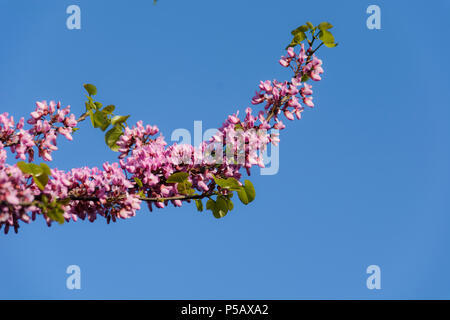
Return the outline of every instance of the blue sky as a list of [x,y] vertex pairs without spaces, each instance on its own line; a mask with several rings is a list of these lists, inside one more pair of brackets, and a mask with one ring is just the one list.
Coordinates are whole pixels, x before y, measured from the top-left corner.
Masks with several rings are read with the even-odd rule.
[[[114,1],[52,1],[0,0],[0,108],[18,117],[28,115],[37,100],[60,100],[78,115],[84,109],[82,83],[95,83],[99,90],[98,99],[132,115],[130,119],[158,125],[169,141],[171,132],[178,127],[193,130],[194,120],[202,120],[204,128],[218,127],[229,113],[246,109],[260,79],[285,79],[290,76],[277,62],[290,38],[290,31],[306,21],[331,21],[338,48],[319,50],[326,71],[321,82],[314,85],[315,109],[306,111],[302,120],[291,123],[281,135],[279,174],[261,177],[256,170],[252,179],[258,195],[250,206],[238,205],[225,219],[217,220],[209,214],[197,212],[193,205],[150,212],[145,208],[134,218],[107,226],[104,221],[70,223],[48,229],[42,219],[21,228],[19,234],[0,237],[1,271],[0,299],[385,299],[450,298],[450,257],[449,212],[450,172],[449,49],[447,20],[450,7],[447,1],[212,1],[160,0],[155,7],[150,0]],[[52,166],[65,169],[87,165],[98,166],[105,161],[114,161],[117,155],[106,148],[102,135],[84,122],[73,143],[61,141]],[[82,290],[66,289],[66,267],[73,264],[81,266]],[[73,3],[81,7],[82,30],[66,29],[66,8]],[[381,269],[381,290],[366,289],[366,267],[377,264]],[[381,30],[368,30],[366,8],[373,3],[381,7]]]

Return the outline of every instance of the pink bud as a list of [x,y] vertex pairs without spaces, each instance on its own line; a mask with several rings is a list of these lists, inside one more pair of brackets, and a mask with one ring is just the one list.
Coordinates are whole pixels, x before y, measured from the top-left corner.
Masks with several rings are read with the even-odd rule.
[[288,54],[291,58],[295,57],[295,52],[293,47],[289,47],[287,51]]
[[182,205],[182,201],[180,200],[174,200],[173,203],[176,207],[181,207]]
[[46,161],[51,161],[53,160],[49,152],[48,151],[44,151],[42,154],[42,158]]
[[280,65],[282,65],[284,67],[288,67],[290,64],[284,57],[279,60]]
[[312,80],[316,81],[320,81],[321,79],[320,75],[316,72],[315,71],[314,69],[309,75]]
[[197,184],[199,188],[200,188],[204,191],[208,191],[209,189],[205,182],[203,181],[199,181]]
[[303,108],[298,108],[295,110],[295,114],[298,120],[302,119],[301,118],[301,113],[303,112]]
[[306,83],[304,83],[304,87],[302,88],[301,89],[301,94],[304,95],[310,95],[314,92],[311,90],[312,86]]
[[304,104],[310,107],[314,107],[314,103],[312,101],[312,97],[306,97],[308,98],[304,98],[303,101]]
[[41,114],[36,111],[34,111],[30,113],[31,117],[36,120],[40,118],[41,116]]
[[285,111],[284,109],[284,115],[285,115],[287,119],[292,120],[294,120],[294,116],[293,115],[291,111],[290,113],[290,111],[286,109]]
[[275,128],[273,129],[276,129],[281,130],[285,128],[285,126],[282,121],[278,121],[280,122],[275,123],[273,127]]

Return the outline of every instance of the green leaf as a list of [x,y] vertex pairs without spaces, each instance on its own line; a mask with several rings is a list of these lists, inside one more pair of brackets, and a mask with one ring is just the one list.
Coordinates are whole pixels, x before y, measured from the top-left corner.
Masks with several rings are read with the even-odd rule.
[[244,189],[247,195],[249,202],[251,202],[255,199],[256,195],[256,193],[253,185],[251,181],[249,180],[245,180],[245,182]]
[[115,106],[113,105],[109,105],[107,106],[104,108],[103,108],[102,112],[106,113],[107,114],[113,114],[111,113],[115,110]]
[[237,191],[241,189],[242,187],[236,179],[232,177],[230,177],[226,179],[216,178],[214,176],[214,179],[217,185],[218,185],[222,188],[227,189],[233,191]]
[[17,163],[17,167],[19,167],[19,169],[23,172],[21,173],[28,174],[32,174],[32,171],[28,163],[21,161]]
[[95,108],[97,110],[101,109],[102,107],[102,103],[98,102],[94,102]]
[[213,214],[215,218],[221,218],[225,216],[228,212],[229,211],[227,201],[222,197],[218,197],[217,202],[216,200],[214,211],[213,209]]
[[38,187],[39,189],[44,190],[45,187],[48,182],[49,178],[48,176],[51,175],[51,171],[49,166],[45,163],[41,163],[41,165],[37,165],[33,163],[26,163],[22,161],[17,163],[17,165],[21,171],[25,174],[29,174],[33,176],[33,180]]
[[303,33],[307,31],[308,31],[309,27],[307,25],[303,25],[291,31],[291,34],[295,36],[298,33]]
[[329,44],[333,44],[335,40],[333,34],[332,36],[331,32],[324,30],[322,30],[319,34],[319,39],[324,42],[325,45]]
[[63,215],[64,211],[58,204],[54,204],[52,207],[48,208],[46,213],[49,218],[59,223],[59,224],[63,224],[65,221],[64,217]]
[[116,126],[111,129],[105,134],[105,141],[108,146],[114,151],[117,151],[119,148],[116,143],[120,138],[123,133],[122,132],[121,128]]
[[293,39],[290,44],[286,47],[286,49],[290,47],[295,47],[295,46],[300,44],[301,42],[307,38],[305,33],[301,31],[298,31],[295,35]]
[[142,183],[141,179],[140,179],[136,177],[134,177],[134,180],[139,187],[141,188],[143,187],[143,183]]
[[177,189],[179,193],[187,195],[191,195],[195,193],[195,191],[192,187],[192,183],[186,180],[177,184]]
[[41,163],[40,166],[42,169],[44,174],[49,175],[47,176],[51,176],[51,171],[50,167],[46,164],[45,163]]
[[339,43],[324,43],[325,45],[326,46],[330,48],[336,47],[338,44]]
[[92,84],[84,84],[83,86],[90,96],[98,94],[97,93],[97,88]]
[[138,195],[142,198],[146,198],[146,196],[143,190],[140,190],[138,193]]
[[189,173],[185,172],[177,172],[168,177],[167,181],[166,179],[167,183],[178,183],[177,188],[178,192],[182,194],[191,195],[195,193],[195,191],[192,187],[192,183],[187,180],[188,176],[189,178]]
[[111,121],[112,125],[120,124],[125,122],[130,116],[131,115],[126,115],[128,116],[114,116]]
[[310,30],[313,30],[314,29],[314,25],[310,22],[308,22],[310,21],[306,22],[306,24]]
[[70,199],[63,199],[61,200],[55,199],[50,203],[46,195],[42,195],[42,200],[38,205],[42,210],[43,213],[52,220],[56,221],[60,224],[63,224],[65,221],[63,214],[64,214],[64,210],[61,206],[66,205],[70,202]]
[[211,199],[209,199],[206,204],[206,209],[209,210],[213,211],[215,207],[215,201]]
[[195,201],[197,209],[197,210],[201,212],[203,211],[203,204],[201,200],[197,200]]
[[318,26],[319,30],[324,31],[328,30],[329,29],[333,28],[333,25],[328,22],[321,22]]
[[302,43],[300,42],[306,39],[306,34],[303,32],[299,32],[295,34],[293,41],[298,44]]
[[61,205],[68,205],[70,203],[71,199],[69,198],[64,198],[66,199],[61,199],[57,200],[57,203]]
[[298,44],[294,43],[294,41],[293,41],[287,46],[286,47],[285,49],[287,50],[289,47],[294,47]]
[[32,174],[34,175],[38,175],[42,174],[44,169],[40,166],[33,163],[29,163],[28,165],[30,169]]
[[247,195],[245,191],[245,189],[240,189],[242,190],[237,191],[238,196],[241,202],[245,205],[247,205],[249,202]]
[[42,202],[44,205],[45,207],[48,203],[48,199],[46,195],[44,195],[46,194],[42,195],[41,200],[42,198]]
[[185,172],[177,172],[175,173],[174,173],[170,176],[167,178],[166,182],[169,183],[180,183],[185,181],[189,177],[189,173]]
[[91,97],[90,96],[86,96],[88,99],[89,100],[85,102],[86,107],[86,111],[95,110],[97,109],[97,107],[95,103]]
[[110,124],[110,120],[107,118],[106,114],[101,111],[97,110],[94,115],[94,123],[95,123],[94,127],[99,128],[103,131],[105,131]]
[[93,113],[92,109],[89,109],[88,113],[93,127],[95,128],[96,126],[94,117],[94,113]]
[[253,185],[249,180],[245,180],[245,184],[243,188],[241,190],[237,192],[238,194],[238,196],[242,203],[246,205],[254,200],[256,195],[255,190]]
[[43,173],[42,173],[38,175],[33,175],[33,179],[35,183],[38,187],[39,189],[44,190],[46,185],[47,185],[49,179],[47,175]]
[[228,199],[227,198],[227,202],[228,210],[231,211],[234,209],[234,205],[232,200]]

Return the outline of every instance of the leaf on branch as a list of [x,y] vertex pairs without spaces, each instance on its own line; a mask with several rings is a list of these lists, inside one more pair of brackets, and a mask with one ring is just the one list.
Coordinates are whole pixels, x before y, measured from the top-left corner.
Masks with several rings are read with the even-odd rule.
[[47,175],[42,173],[42,174],[37,175],[33,175],[33,179],[35,183],[38,187],[39,189],[44,190],[46,185],[47,185],[49,179]]
[[186,181],[189,176],[189,173],[185,172],[178,172],[174,173],[166,179],[167,183],[180,183]]
[[90,118],[92,125],[95,129],[96,126],[94,116],[94,114],[92,110],[93,109],[89,109],[88,114]]
[[185,172],[176,172],[167,178],[167,183],[177,183],[177,189],[180,194],[191,195],[192,195],[196,192],[195,191],[192,187],[192,183],[187,180],[189,176],[189,173]]
[[40,166],[42,168],[43,172],[44,173],[49,176],[51,175],[51,171],[50,167],[46,164],[45,163],[41,163]]
[[125,116],[114,116],[111,121],[112,125],[121,124],[125,122],[126,122],[126,120],[131,116],[129,115]]
[[141,179],[140,179],[136,177],[134,177],[134,180],[139,187],[141,188],[143,187],[143,183],[142,183]]
[[321,22],[318,26],[319,30],[324,31],[326,31],[334,27],[333,26],[333,25],[328,22]]
[[84,84],[83,86],[90,96],[96,95],[97,93],[97,88],[92,84]]
[[177,184],[177,189],[180,194],[188,195],[192,195],[196,192],[195,191],[192,187],[192,183],[187,180],[184,181]]
[[254,200],[256,195],[255,190],[253,185],[250,180],[245,180],[245,184],[242,189],[238,191],[238,196],[242,203],[246,205],[253,201]]
[[110,121],[107,117],[105,113],[99,110],[97,110],[94,115],[93,117],[94,119],[94,126],[95,128],[99,128],[103,131],[105,131],[108,127],[110,125]]
[[104,112],[106,114],[113,114],[111,113],[115,110],[115,106],[113,105],[109,105],[107,106],[100,111]]
[[47,164],[43,163],[42,162],[39,166],[33,163],[26,163],[22,161],[21,161],[16,164],[19,168],[24,174],[28,174],[32,176],[33,180],[38,187],[39,189],[44,190],[46,185],[47,185],[51,172],[50,168]]
[[51,202],[49,202],[48,198],[46,195],[42,195],[41,201],[37,204],[37,205],[47,217],[54,221],[58,222],[59,224],[63,224],[65,220],[63,214],[64,214],[64,210],[61,206],[66,205],[70,202],[70,199],[58,200],[56,199]]
[[[232,211],[234,209],[234,205],[232,200],[230,198],[226,198],[228,209],[230,211]],[[232,195],[232,193],[229,194]]]
[[113,128],[108,131],[105,135],[105,141],[108,146],[111,150],[116,151],[118,151],[119,147],[117,144],[117,142],[120,138],[123,133],[121,128],[117,126],[114,126]]
[[22,172],[22,173],[27,174],[32,174],[31,168],[30,168],[28,163],[21,161],[17,163],[17,165]]
[[229,210],[227,201],[222,197],[220,196],[218,196],[213,210],[212,211],[215,218],[220,219],[218,218],[223,218],[227,214]]
[[218,178],[214,177],[214,179],[217,185],[224,189],[227,189],[231,191],[237,191],[241,189],[242,187],[236,179],[232,177],[230,177],[226,179]]
[[310,21],[306,22],[306,24],[310,30],[314,30],[315,29],[314,25],[310,22],[308,22]]
[[307,25],[303,25],[291,31],[291,34],[295,36],[295,35],[299,33],[303,33],[307,31],[308,31],[309,27]]
[[215,201],[211,199],[209,199],[206,204],[206,209],[209,210],[213,211],[213,210],[215,207]]
[[330,44],[334,44],[335,40],[334,37],[331,32],[330,32],[326,30],[321,30],[321,32],[319,34],[319,39],[324,42],[325,45]]
[[195,201],[196,205],[198,211],[201,212],[203,211],[203,204],[201,200],[200,199]]
[[297,32],[296,32],[293,39],[289,45],[285,48],[288,49],[290,47],[295,47],[295,46],[300,44],[301,42],[307,38],[305,32],[299,31]]
[[324,43],[325,45],[326,46],[330,48],[336,47],[338,44],[339,43]]

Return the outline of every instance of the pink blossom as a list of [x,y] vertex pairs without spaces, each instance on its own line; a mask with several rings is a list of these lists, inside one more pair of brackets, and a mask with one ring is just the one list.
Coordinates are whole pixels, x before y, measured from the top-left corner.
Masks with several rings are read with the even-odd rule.
[[284,109],[284,114],[288,120],[294,120],[294,116],[293,115],[291,111],[290,113],[290,111],[286,109],[285,111]]

